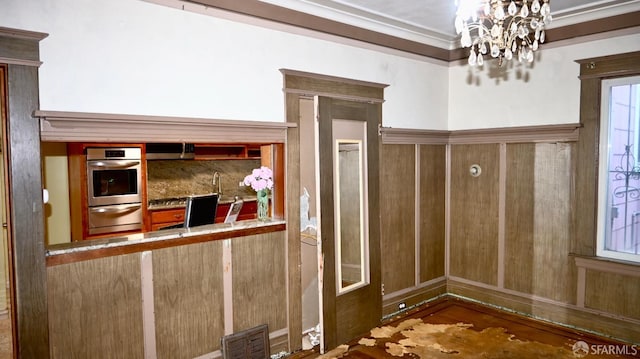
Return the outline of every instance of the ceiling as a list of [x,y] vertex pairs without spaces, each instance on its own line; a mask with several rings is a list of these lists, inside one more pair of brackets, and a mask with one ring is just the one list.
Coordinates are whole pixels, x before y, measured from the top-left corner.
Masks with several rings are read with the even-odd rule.
[[[456,8],[455,0],[259,0],[266,3],[369,30],[445,49],[454,49],[459,47],[459,42],[455,33],[454,22]],[[550,0],[553,22],[549,29],[640,11],[640,0]]]

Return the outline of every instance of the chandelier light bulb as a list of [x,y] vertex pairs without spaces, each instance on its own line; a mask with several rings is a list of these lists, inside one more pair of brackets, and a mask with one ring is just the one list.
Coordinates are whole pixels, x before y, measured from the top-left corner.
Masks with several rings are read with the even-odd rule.
[[[469,66],[483,66],[483,56],[489,52],[492,58],[498,58],[500,65],[504,59],[509,61],[515,57],[520,61],[532,62],[534,58],[533,52],[538,50],[540,44],[545,42],[545,33],[544,28],[550,24],[552,20],[549,0],[456,0],[457,10],[455,22],[456,32],[461,35],[461,47],[470,47]],[[477,48],[477,53],[473,48]]]

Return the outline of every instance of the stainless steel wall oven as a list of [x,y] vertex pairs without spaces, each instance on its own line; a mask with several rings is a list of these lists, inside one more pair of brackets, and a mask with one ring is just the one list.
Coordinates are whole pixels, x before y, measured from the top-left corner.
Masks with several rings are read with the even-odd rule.
[[138,230],[142,228],[141,159],[141,148],[86,148],[87,162],[87,175],[89,234],[98,234],[123,231]]

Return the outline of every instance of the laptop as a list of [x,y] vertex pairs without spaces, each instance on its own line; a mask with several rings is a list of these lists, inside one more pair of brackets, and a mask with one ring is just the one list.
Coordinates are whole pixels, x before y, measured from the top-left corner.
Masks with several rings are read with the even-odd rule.
[[210,194],[187,197],[184,224],[184,228],[189,228],[202,225],[213,224],[215,220],[217,210],[219,195],[214,193],[215,194]]

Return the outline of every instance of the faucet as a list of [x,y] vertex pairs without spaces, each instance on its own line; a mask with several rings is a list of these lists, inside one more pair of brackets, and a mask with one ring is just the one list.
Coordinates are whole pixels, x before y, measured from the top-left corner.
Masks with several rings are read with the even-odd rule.
[[212,184],[214,186],[214,190],[217,183],[217,191],[218,195],[222,195],[221,181],[221,177],[220,173],[216,171],[213,175]]

